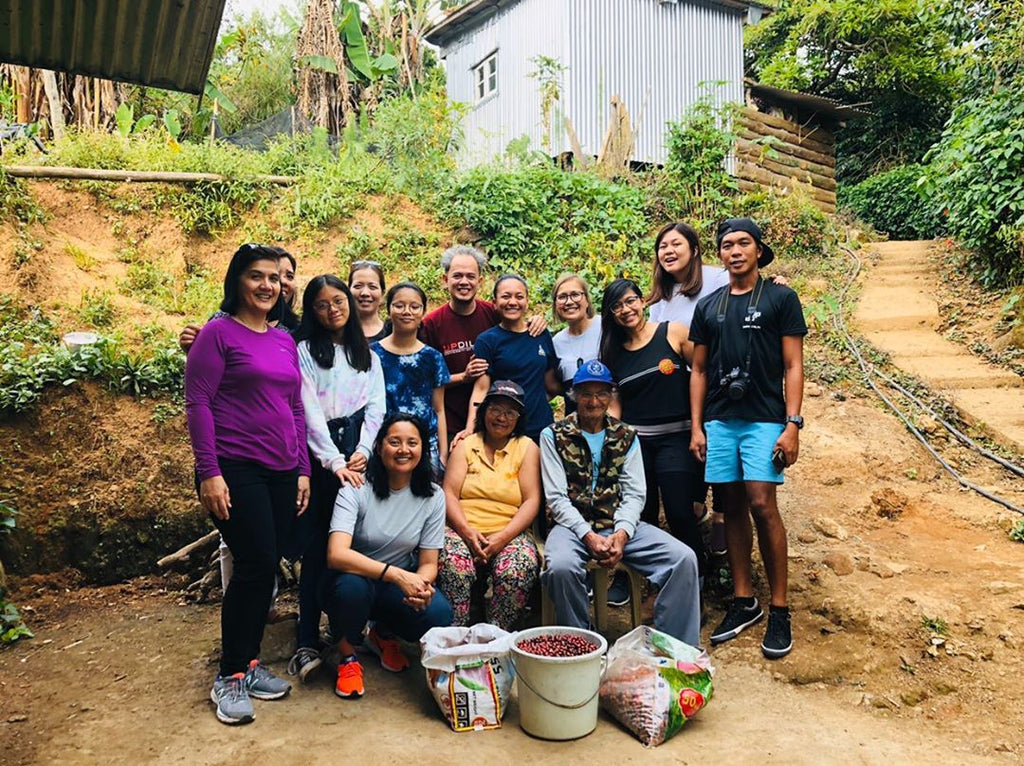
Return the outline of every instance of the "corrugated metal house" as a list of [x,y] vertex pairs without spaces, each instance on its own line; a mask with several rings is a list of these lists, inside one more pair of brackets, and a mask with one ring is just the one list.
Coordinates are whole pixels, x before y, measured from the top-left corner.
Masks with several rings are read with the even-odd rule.
[[665,159],[664,138],[666,121],[678,121],[693,102],[709,91],[718,103],[744,101],[742,27],[749,17],[760,18],[760,6],[734,0],[474,0],[435,25],[427,39],[440,47],[447,71],[449,98],[471,106],[464,124],[466,146],[460,159],[466,165],[488,160],[504,152],[510,141],[529,135],[531,148],[541,149],[545,134],[538,81],[529,75],[538,68],[532,59],[539,56],[556,59],[566,69],[562,75],[560,97],[553,114],[549,155],[571,150],[563,121],[568,117],[586,154],[598,155],[612,112],[611,97],[619,96],[630,114],[636,141],[635,161],[660,163]]

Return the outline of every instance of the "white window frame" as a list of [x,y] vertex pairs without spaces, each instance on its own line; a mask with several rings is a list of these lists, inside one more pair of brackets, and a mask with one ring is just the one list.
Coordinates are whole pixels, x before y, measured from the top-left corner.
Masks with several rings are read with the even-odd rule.
[[474,104],[479,104],[495,96],[498,89],[497,49],[472,68]]

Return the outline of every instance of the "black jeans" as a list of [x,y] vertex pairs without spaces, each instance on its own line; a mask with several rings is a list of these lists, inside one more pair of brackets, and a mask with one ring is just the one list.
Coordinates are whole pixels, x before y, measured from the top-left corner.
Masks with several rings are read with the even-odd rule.
[[670,533],[693,550],[697,557],[700,575],[704,575],[708,557],[693,509],[695,489],[701,479],[699,465],[689,451],[690,431],[647,437],[639,436],[648,495],[640,519],[655,526],[659,526],[659,498]]
[[311,490],[309,507],[304,515],[298,518],[295,527],[295,545],[292,557],[301,560],[299,591],[298,648],[318,648],[320,616],[323,609],[322,602],[323,582],[327,568],[326,558],[329,529],[335,502],[341,483],[335,474],[323,468],[317,460],[311,456]]
[[231,505],[228,520],[212,519],[234,557],[234,572],[223,598],[221,621],[222,641],[221,676],[245,671],[250,661],[258,657],[268,611],[271,605],[278,563],[284,546],[289,538],[296,511],[298,470],[276,471],[265,468],[254,462],[220,459],[219,463],[222,475],[229,489]]

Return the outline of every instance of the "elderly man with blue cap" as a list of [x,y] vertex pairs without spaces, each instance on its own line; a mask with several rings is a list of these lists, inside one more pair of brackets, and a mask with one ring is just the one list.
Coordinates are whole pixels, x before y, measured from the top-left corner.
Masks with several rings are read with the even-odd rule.
[[585,628],[590,624],[585,567],[590,558],[610,569],[622,562],[644,575],[660,590],[655,605],[655,627],[691,645],[700,645],[700,613],[697,557],[691,549],[661,529],[639,520],[646,494],[643,463],[634,428],[606,414],[613,395],[613,379],[610,370],[598,360],[585,361],[572,380],[578,411],[542,431],[540,439],[543,484],[552,526],[545,545],[545,568],[540,576],[554,603],[559,624]]

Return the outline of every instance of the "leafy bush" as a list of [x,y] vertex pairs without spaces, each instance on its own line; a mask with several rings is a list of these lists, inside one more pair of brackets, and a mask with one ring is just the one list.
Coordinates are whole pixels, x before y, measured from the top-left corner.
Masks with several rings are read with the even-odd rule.
[[24,181],[10,176],[5,171],[0,165],[0,217],[4,220],[12,220],[25,224],[45,221],[45,213],[32,197]]
[[944,234],[944,223],[934,208],[934,201],[928,198],[918,183],[926,171],[921,165],[912,164],[898,167],[871,177],[853,186],[840,185],[838,193],[838,204],[878,230],[886,232],[892,239],[931,239]]
[[549,288],[561,271],[580,271],[600,285],[624,270],[643,274],[650,246],[649,223],[645,214],[646,198],[641,190],[622,183],[609,182],[587,172],[566,172],[546,163],[514,167],[482,166],[458,175],[439,199],[439,213],[454,225],[466,225],[481,237],[495,270],[515,272],[541,278],[541,290]]
[[96,329],[105,329],[111,327],[116,317],[116,310],[112,302],[113,294],[109,291],[88,291],[82,296],[77,316],[84,322]]
[[1024,280],[1024,104],[1016,88],[1009,88],[963,102],[956,109],[940,139],[928,156],[928,191],[933,194],[938,207],[948,214],[948,231],[974,252],[981,282],[989,286],[1021,284]]
[[111,389],[136,395],[167,393],[180,396],[183,386],[184,356],[174,343],[146,354],[128,352],[113,340],[103,337],[98,343],[72,351],[61,344],[50,321],[41,315],[38,310],[16,304],[11,298],[4,296],[0,298],[0,413],[7,414],[29,410],[48,386],[62,384],[66,386],[82,380],[97,380],[106,382]]
[[837,240],[837,233],[833,220],[798,187],[788,193],[770,189],[765,189],[749,193],[737,199],[733,215],[752,217],[763,230],[765,239],[780,258],[791,260],[820,259],[833,250]]
[[[0,646],[12,644],[22,638],[31,638],[35,636],[24,624],[18,608],[6,598],[6,578],[2,562],[0,562]],[[14,529],[17,512],[9,503],[4,500],[0,499],[0,535],[8,534]]]
[[[414,98],[403,96],[383,102],[375,111],[372,128],[361,130],[367,145],[374,147],[386,163],[397,187],[415,199],[430,199],[435,192],[445,185],[455,166],[452,151],[461,143],[462,137],[459,126],[465,107],[449,101],[443,88],[435,87]],[[351,130],[346,137],[346,143],[353,143]]]
[[713,234],[716,223],[730,214],[737,186],[734,178],[727,173],[726,162],[732,150],[736,135],[732,129],[736,115],[736,105],[716,106],[711,95],[705,95],[691,107],[680,122],[669,122],[666,140],[667,158],[663,168],[653,174],[649,194],[649,213],[654,221],[687,220],[705,239]]

